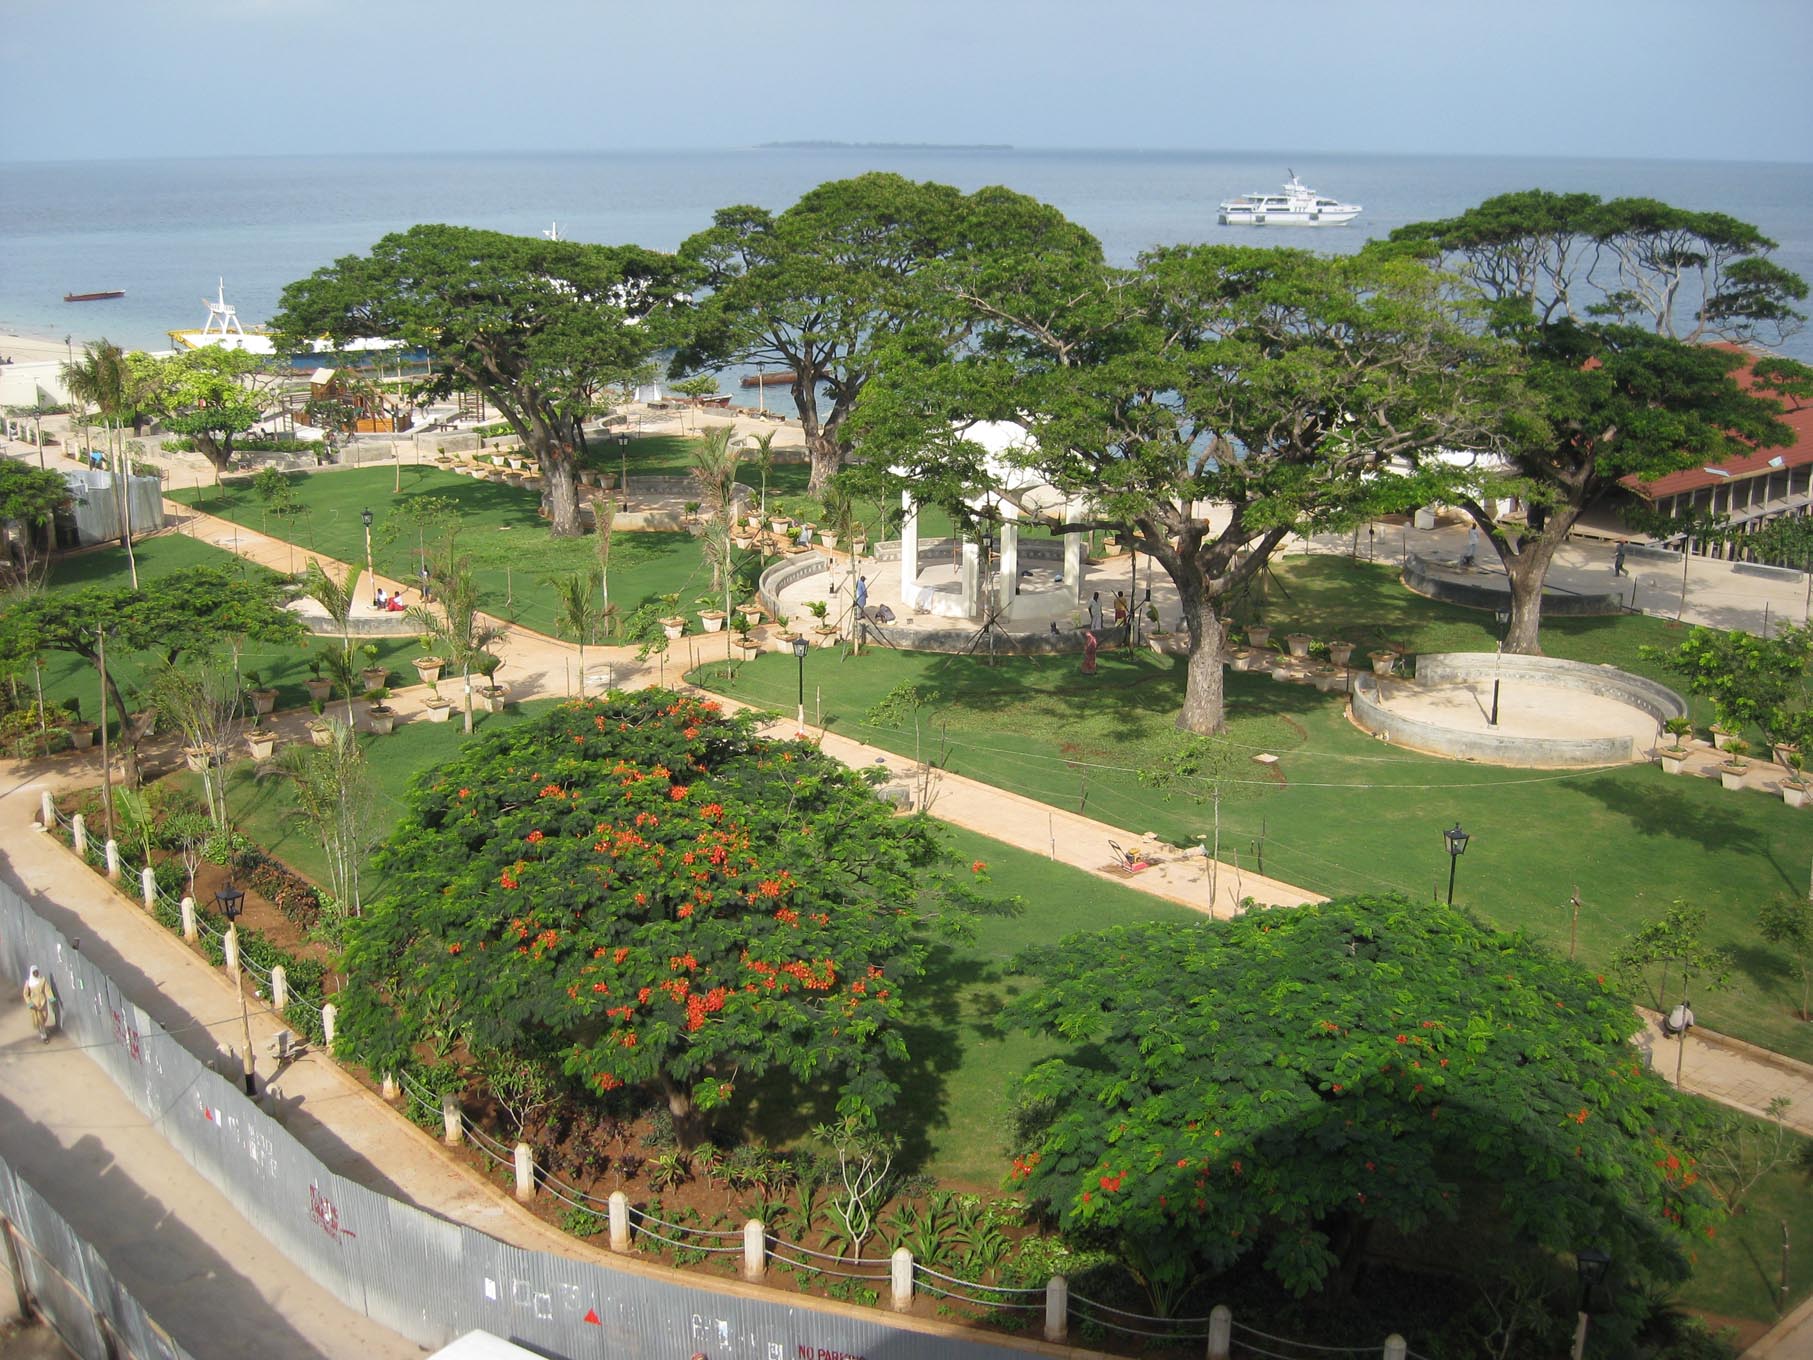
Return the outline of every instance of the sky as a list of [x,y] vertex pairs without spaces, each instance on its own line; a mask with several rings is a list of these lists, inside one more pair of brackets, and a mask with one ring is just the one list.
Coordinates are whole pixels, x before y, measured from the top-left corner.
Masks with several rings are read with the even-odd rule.
[[7,101],[0,127],[0,161],[445,151],[714,149],[788,140],[1001,143],[1022,147],[1512,155],[1802,161],[1813,159],[1813,3],[1802,0],[1007,0],[403,0],[0,0]]

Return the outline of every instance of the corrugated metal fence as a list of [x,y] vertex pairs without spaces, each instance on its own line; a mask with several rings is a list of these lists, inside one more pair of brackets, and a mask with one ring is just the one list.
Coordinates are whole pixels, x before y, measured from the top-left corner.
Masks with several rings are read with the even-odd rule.
[[[701,1351],[714,1360],[986,1359],[1026,1354],[1011,1344],[933,1334],[795,1305],[783,1297],[750,1300],[685,1282],[652,1280],[597,1264],[518,1249],[334,1175],[227,1080],[185,1051],[12,890],[0,884],[0,973],[14,986],[32,962],[47,969],[62,1001],[62,1028],[99,1063],[167,1140],[300,1268],[350,1306],[423,1345],[438,1346],[477,1326],[557,1357],[687,1357]],[[97,1255],[58,1221],[45,1229],[45,1257],[71,1281],[93,1281],[88,1303],[62,1305],[81,1321],[101,1308],[121,1335],[143,1340],[135,1355],[180,1356],[114,1282]]]

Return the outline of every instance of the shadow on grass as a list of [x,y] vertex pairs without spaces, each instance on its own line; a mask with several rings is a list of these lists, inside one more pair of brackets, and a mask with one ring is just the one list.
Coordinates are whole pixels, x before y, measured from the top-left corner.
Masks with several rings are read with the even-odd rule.
[[1622,817],[1641,835],[1689,841],[1708,851],[1731,851],[1768,856],[1768,841],[1751,822],[1718,805],[1685,806],[1677,790],[1641,785],[1629,779],[1601,776],[1580,781],[1573,787],[1598,801],[1607,811]]

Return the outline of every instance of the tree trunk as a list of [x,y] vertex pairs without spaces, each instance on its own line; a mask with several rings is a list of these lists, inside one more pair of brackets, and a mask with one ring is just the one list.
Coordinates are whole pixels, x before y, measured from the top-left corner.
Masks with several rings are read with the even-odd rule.
[[545,481],[545,501],[548,510],[551,536],[556,538],[577,537],[584,531],[580,517],[575,462],[571,450],[563,448],[547,452],[538,459]]
[[1567,533],[1565,525],[1556,534],[1552,521],[1540,537],[1524,540],[1515,554],[1501,553],[1508,577],[1512,615],[1504,646],[1506,654],[1541,655],[1540,631],[1543,586],[1555,552]]
[[808,491],[815,495],[821,494],[826,484],[842,465],[842,451],[835,437],[821,430],[808,435],[806,441],[811,463]]
[[1185,697],[1176,724],[1179,729],[1201,735],[1211,735],[1222,730],[1225,723],[1225,693],[1224,664],[1221,652],[1221,623],[1215,604],[1194,580],[1176,581],[1180,592],[1183,615],[1190,638]]
[[1339,1263],[1324,1292],[1323,1299],[1328,1304],[1341,1304],[1350,1299],[1360,1270],[1363,1265],[1375,1224],[1374,1219],[1343,1213],[1329,1228],[1332,1249],[1339,1258]]
[[700,1114],[688,1091],[663,1073],[660,1080],[677,1139],[683,1148],[691,1149],[701,1141],[703,1130]]

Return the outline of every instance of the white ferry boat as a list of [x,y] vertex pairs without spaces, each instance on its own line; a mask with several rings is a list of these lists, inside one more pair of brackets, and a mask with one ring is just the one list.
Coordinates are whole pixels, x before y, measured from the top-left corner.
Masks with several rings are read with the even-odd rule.
[[1247,194],[1220,203],[1218,222],[1223,225],[1277,226],[1336,226],[1348,224],[1363,211],[1361,205],[1343,203],[1316,193],[1303,185],[1291,169],[1289,180],[1280,192],[1268,194],[1257,193]]

